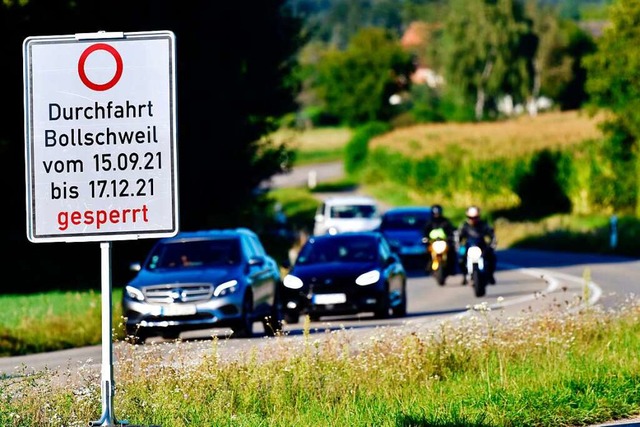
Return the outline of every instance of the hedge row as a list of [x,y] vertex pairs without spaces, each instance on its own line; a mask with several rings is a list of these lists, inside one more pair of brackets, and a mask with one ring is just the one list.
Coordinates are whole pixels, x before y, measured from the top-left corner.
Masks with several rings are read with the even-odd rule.
[[638,212],[638,162],[634,156],[617,155],[613,141],[601,140],[591,140],[563,149],[546,149],[526,155],[510,157],[498,157],[482,160],[475,157],[473,152],[463,149],[454,140],[447,143],[452,147],[445,155],[437,154],[420,157],[409,157],[386,147],[378,147],[370,151],[367,144],[373,137],[389,130],[388,126],[374,123],[356,130],[352,139],[346,146],[346,171],[352,174],[356,174],[365,182],[376,182],[389,181],[402,184],[415,191],[449,201],[457,205],[479,203],[493,210],[509,209],[525,213],[531,217],[539,217],[555,213],[591,214],[630,213]]

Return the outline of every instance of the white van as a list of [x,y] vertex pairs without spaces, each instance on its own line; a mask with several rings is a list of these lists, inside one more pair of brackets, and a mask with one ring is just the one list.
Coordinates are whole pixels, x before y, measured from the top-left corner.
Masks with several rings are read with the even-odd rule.
[[378,204],[374,199],[364,196],[334,196],[323,201],[316,212],[313,233],[314,235],[331,234],[354,231],[366,231],[378,229],[381,219]]

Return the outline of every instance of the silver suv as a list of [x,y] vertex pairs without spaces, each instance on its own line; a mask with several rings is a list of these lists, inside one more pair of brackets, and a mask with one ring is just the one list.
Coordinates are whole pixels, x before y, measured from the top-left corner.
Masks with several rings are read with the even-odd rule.
[[328,198],[319,206],[315,216],[315,220],[313,232],[314,235],[335,234],[344,232],[365,231],[375,230],[380,225],[381,219],[377,203],[374,199],[364,196],[337,196]]
[[159,335],[166,339],[177,339],[182,331],[220,327],[231,327],[234,336],[249,337],[253,335],[253,323],[262,320],[266,334],[273,335],[281,329],[281,309],[276,294],[281,282],[279,265],[265,250],[257,235],[247,228],[183,232],[174,237],[159,240],[150,251],[143,265],[135,263],[130,267],[138,274],[125,287],[122,302],[127,334],[132,341],[140,343],[150,336]]

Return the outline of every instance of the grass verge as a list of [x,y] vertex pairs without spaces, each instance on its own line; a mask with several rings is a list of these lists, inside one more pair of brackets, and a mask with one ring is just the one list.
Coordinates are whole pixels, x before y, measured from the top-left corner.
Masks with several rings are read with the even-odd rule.
[[[474,307],[466,318],[423,329],[416,326],[381,330],[361,343],[344,331],[310,334],[306,323],[304,337],[277,336],[246,353],[229,359],[220,357],[218,342],[214,340],[195,365],[190,357],[158,344],[141,347],[128,345],[119,348],[114,405],[117,414],[134,425],[187,426],[384,426],[581,426],[640,413],[640,361],[636,356],[640,350],[640,305],[634,299],[618,310],[605,312],[594,307],[568,311],[564,303],[539,313],[511,318],[482,306]],[[0,426],[79,426],[99,416],[101,397],[98,379],[80,368],[80,373],[67,373],[68,378],[79,374],[84,381],[67,381],[45,374],[3,380],[0,390]]]
[[[0,314],[0,356],[13,356],[59,350],[99,344],[101,343],[101,294],[93,291],[83,291],[71,292],[53,291],[53,292],[28,295],[0,295],[0,306],[4,308]],[[118,324],[122,314],[120,304],[122,289],[114,289],[112,298],[113,306],[114,325]]]

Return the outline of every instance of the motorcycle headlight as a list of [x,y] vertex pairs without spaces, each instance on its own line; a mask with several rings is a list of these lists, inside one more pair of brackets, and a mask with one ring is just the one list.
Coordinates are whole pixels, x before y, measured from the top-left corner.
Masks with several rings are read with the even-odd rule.
[[286,275],[283,281],[284,286],[291,289],[300,289],[303,285],[303,281],[299,278],[295,276],[288,274],[290,275]]
[[479,247],[475,246],[468,248],[467,257],[473,262],[477,262],[482,256],[482,251]]
[[357,285],[361,286],[365,286],[373,284],[378,282],[380,278],[380,272],[376,270],[371,270],[373,271],[370,271],[360,275],[355,281]]
[[438,254],[441,254],[445,252],[447,248],[447,244],[446,241],[442,240],[438,240],[434,242],[433,241],[432,247],[434,251]]

